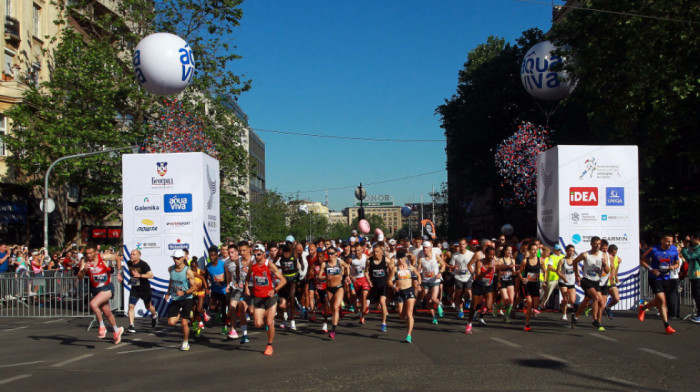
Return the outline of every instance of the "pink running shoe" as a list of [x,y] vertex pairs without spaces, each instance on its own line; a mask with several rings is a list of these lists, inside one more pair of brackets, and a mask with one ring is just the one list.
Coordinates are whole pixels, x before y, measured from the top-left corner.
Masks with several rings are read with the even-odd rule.
[[98,331],[98,335],[97,338],[102,339],[103,339],[106,337],[106,333],[107,331],[106,327],[100,327]]

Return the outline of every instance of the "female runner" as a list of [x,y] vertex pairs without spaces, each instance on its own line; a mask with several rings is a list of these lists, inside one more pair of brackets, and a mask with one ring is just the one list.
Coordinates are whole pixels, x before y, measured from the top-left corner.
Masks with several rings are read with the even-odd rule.
[[414,324],[414,320],[413,311],[416,299],[413,283],[415,278],[420,286],[420,275],[415,267],[409,264],[406,255],[406,250],[402,248],[397,250],[396,255],[397,264],[391,268],[390,273],[391,278],[389,282],[395,293],[395,298],[397,305],[399,316],[402,320],[407,319],[407,335],[404,341],[409,344],[413,341],[411,336]]

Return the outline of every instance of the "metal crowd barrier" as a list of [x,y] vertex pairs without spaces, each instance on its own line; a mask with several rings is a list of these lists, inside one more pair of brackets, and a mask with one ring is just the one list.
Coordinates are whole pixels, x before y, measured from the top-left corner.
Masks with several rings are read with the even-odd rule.
[[[680,304],[693,307],[695,303],[694,302],[691,295],[690,280],[686,278],[679,281]],[[640,268],[640,298],[649,301],[653,299],[654,295],[651,290],[648,283],[648,272],[646,269]]]
[[[88,304],[92,298],[88,279],[78,280],[72,270],[57,270],[55,271],[45,271],[39,274],[35,274],[31,272],[0,274],[0,318],[49,318],[72,317],[94,317]],[[110,308],[117,313],[124,310],[123,285],[119,283],[115,273],[111,279],[115,287],[115,295],[110,301]]]

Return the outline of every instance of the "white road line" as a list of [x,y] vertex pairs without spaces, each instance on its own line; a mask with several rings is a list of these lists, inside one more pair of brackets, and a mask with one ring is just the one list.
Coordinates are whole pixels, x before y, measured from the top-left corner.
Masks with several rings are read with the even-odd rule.
[[613,377],[607,377],[606,380],[617,383],[622,384],[629,386],[636,387],[641,387],[641,385],[628,381]]
[[659,356],[670,360],[674,360],[678,358],[675,356],[661,352],[647,348],[638,348],[642,351]]
[[131,353],[142,352],[159,350],[171,348],[176,348],[180,346],[174,345],[169,345],[171,346],[159,347],[149,348],[145,349],[141,349],[128,351],[119,352],[116,354],[122,354]]
[[18,327],[10,329],[5,330],[2,332],[6,332],[22,329],[29,328],[29,326],[21,326],[23,327]]
[[84,355],[74,358],[65,361],[52,365],[52,367],[61,367],[65,365],[85,359],[93,356],[95,354],[84,354]]
[[495,337],[491,337],[491,339],[498,342],[511,347],[516,348],[520,348],[521,346],[517,344],[511,342],[501,338]]
[[120,344],[111,346],[112,347],[107,347],[106,350],[112,350],[118,348],[120,348],[126,345],[129,345],[130,342],[135,342],[143,340],[139,338],[137,338],[135,339],[123,340]]
[[0,368],[4,368],[20,366],[29,365],[45,362],[42,360],[38,361],[29,362],[10,364],[4,365],[0,365]]
[[31,374],[22,374],[24,375],[20,375],[3,380],[0,380],[0,385],[12,382],[18,380],[26,378],[31,376]]
[[619,340],[609,337],[599,333],[589,333],[590,336],[592,336],[605,340],[613,342],[618,342]]
[[567,361],[561,358],[551,355],[543,353],[539,353],[539,355],[542,357],[553,361],[562,363],[570,366],[577,367],[577,365],[574,365]]
[[58,322],[63,320],[62,318],[60,319],[52,320],[44,322],[42,323],[46,324]]

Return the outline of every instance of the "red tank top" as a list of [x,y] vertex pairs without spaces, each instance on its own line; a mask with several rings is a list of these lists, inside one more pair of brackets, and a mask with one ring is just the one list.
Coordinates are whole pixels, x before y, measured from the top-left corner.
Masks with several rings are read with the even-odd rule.
[[88,262],[87,267],[87,274],[89,278],[91,286],[94,288],[98,288],[110,283],[111,269],[106,265],[102,259],[100,253],[97,254],[98,259],[96,263]]
[[322,270],[320,264],[316,263],[314,267],[314,283],[317,290],[326,290],[327,288],[327,284],[326,280],[325,271]]
[[274,289],[272,276],[268,264],[268,260],[266,260],[264,264],[261,265],[256,262],[249,268],[253,283],[253,294],[255,297],[262,298],[268,297],[270,292]]
[[480,281],[483,285],[488,286],[492,284],[494,280],[495,269],[493,270],[488,272],[486,271],[488,271],[490,267],[494,267],[494,260],[492,259],[488,266],[482,264],[481,268],[481,272],[487,272],[487,273],[482,277]]

